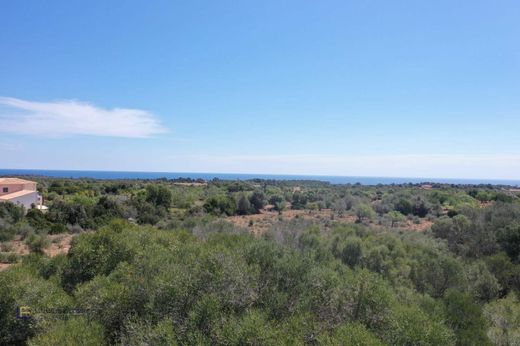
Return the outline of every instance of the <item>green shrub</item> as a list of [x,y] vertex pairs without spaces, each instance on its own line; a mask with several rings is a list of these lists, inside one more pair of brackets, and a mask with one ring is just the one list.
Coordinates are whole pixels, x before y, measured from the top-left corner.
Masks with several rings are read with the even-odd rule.
[[32,338],[28,342],[28,346],[55,346],[59,345],[76,346],[102,346],[106,344],[103,335],[103,329],[98,323],[89,320],[83,317],[73,317],[62,321],[58,321],[48,330]]
[[177,339],[175,334],[172,320],[168,319],[164,319],[156,325],[137,320],[130,320],[125,323],[121,337],[121,344],[128,346],[140,346],[144,345],[163,346],[173,346],[177,345]]
[[15,253],[10,252],[6,253],[2,253],[4,252],[0,253],[0,263],[10,263],[10,264],[18,262],[18,255]]
[[355,323],[350,323],[340,327],[329,333],[323,334],[318,337],[318,345],[329,346],[355,345],[372,346],[384,346],[383,342],[377,338],[374,334],[361,324]]
[[45,234],[42,234],[30,233],[25,240],[25,243],[29,248],[31,252],[40,253],[42,253],[45,248],[49,246],[50,242]]

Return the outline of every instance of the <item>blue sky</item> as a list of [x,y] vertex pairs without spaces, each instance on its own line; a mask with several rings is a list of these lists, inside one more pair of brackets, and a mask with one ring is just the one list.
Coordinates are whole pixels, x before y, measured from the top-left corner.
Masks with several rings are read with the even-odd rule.
[[516,1],[179,1],[66,1],[3,2],[0,14],[0,168],[25,168],[301,174],[520,179],[520,3]]

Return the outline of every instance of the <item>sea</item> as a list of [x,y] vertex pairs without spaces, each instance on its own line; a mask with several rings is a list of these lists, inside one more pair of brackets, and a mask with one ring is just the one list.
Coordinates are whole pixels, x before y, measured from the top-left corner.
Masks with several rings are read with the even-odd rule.
[[437,178],[403,177],[378,177],[344,176],[305,175],[250,174],[226,173],[166,172],[111,171],[77,170],[50,170],[28,169],[0,169],[0,177],[5,176],[38,176],[68,178],[119,179],[158,179],[163,178],[170,179],[185,178],[209,180],[215,179],[228,180],[249,180],[253,179],[276,180],[310,180],[328,182],[332,184],[351,184],[374,185],[405,184],[410,183],[414,184],[427,183],[460,184],[475,185],[482,184],[503,185],[520,187],[520,180],[479,179]]

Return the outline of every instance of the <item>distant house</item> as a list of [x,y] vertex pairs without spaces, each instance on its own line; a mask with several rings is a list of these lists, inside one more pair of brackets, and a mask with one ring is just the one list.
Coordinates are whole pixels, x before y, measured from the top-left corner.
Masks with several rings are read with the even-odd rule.
[[39,209],[44,210],[46,209],[42,202],[42,197],[38,195],[36,188],[37,183],[32,181],[25,180],[17,178],[0,178],[0,202],[11,202],[15,204],[22,205],[28,210],[34,206]]

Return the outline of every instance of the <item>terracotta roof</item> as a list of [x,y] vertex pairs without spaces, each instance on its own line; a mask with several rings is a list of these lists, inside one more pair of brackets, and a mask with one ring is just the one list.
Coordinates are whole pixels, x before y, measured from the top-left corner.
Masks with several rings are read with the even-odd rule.
[[36,191],[26,190],[22,190],[20,191],[19,191],[4,195],[0,196],[0,200],[10,200],[14,198],[20,197],[25,195],[33,193],[37,193]]
[[0,184],[22,184],[31,183],[35,183],[35,182],[17,178],[1,178],[0,176]]

